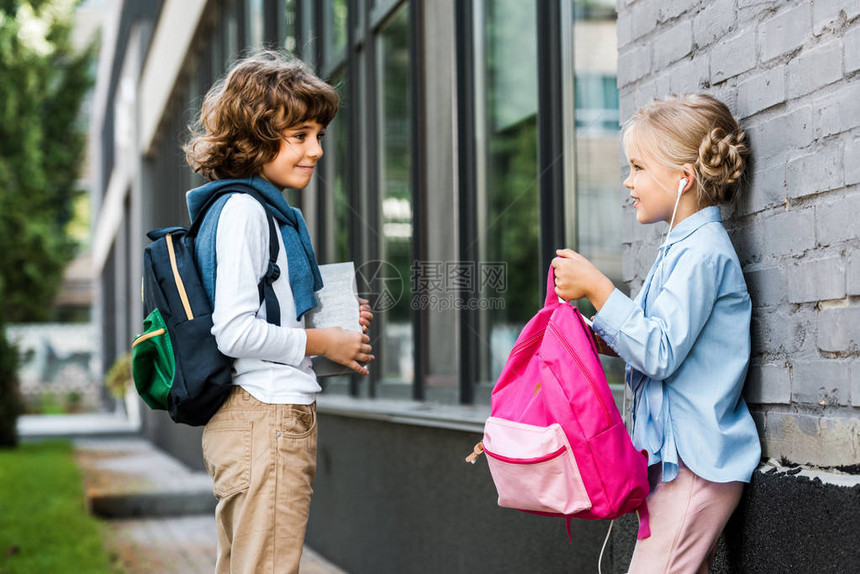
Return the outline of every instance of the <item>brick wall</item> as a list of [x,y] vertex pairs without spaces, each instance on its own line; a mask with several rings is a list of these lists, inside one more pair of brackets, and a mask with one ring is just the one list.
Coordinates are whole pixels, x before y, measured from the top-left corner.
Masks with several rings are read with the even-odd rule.
[[[760,429],[765,457],[828,467],[860,464],[860,253],[854,253],[860,242],[860,4],[857,0],[685,0],[618,0],[619,82],[622,120],[628,118],[637,107],[662,94],[706,91],[725,101],[749,133],[753,155],[746,194],[733,208],[724,210],[724,219],[735,243],[753,300],[753,356],[745,393]],[[626,206],[624,278],[636,293],[654,258],[664,226],[640,226],[633,221],[632,207]]]

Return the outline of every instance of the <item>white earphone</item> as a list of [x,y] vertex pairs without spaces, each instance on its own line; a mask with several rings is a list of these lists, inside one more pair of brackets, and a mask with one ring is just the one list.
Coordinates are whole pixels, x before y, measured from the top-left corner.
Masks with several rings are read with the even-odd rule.
[[[661,249],[665,249],[668,243],[669,234],[673,226],[679,203],[684,189],[688,183],[688,178],[680,178],[679,185],[672,215],[668,228],[661,242]],[[662,259],[658,268],[662,266]]]

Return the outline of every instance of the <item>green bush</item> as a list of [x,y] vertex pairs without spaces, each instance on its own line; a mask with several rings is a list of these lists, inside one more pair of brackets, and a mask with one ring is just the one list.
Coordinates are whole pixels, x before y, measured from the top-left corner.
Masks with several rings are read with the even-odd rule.
[[132,384],[132,369],[131,352],[126,352],[118,357],[107,373],[105,379],[105,385],[114,397],[119,398],[123,398],[127,390]]
[[60,399],[55,392],[47,391],[38,396],[36,407],[32,414],[49,415],[62,414],[65,412],[64,407]]

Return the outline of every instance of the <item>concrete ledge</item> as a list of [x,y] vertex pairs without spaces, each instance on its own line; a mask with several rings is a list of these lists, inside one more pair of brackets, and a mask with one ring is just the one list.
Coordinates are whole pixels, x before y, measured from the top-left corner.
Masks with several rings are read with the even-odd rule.
[[394,399],[371,399],[332,395],[319,395],[317,401],[319,413],[382,421],[394,423],[482,433],[485,421],[489,416],[489,405],[474,406],[458,405],[446,405]]
[[[446,404],[399,399],[373,398],[360,398],[343,395],[327,395],[323,393],[317,396],[317,404],[320,413],[357,418],[459,431],[483,433],[485,420],[490,416],[490,404],[470,405]],[[610,386],[617,406],[620,411],[623,399],[624,386]]]
[[100,440],[79,440],[75,442],[75,456],[84,476],[85,492],[91,511],[97,515],[110,518],[171,516],[212,513],[216,503],[212,490],[212,480],[206,472],[194,472],[144,439],[104,439]]
[[136,436],[140,430],[140,425],[123,415],[108,413],[87,413],[89,414],[25,415],[19,417],[17,423],[18,435],[22,441],[32,441],[52,439],[107,438],[107,437],[128,438]]
[[856,488],[860,491],[860,475],[856,474],[851,474],[834,470],[824,470],[811,467],[797,466],[786,466],[782,464],[774,459],[770,459],[756,470],[757,473],[761,473],[776,478],[793,476],[802,479],[806,479],[810,481],[814,484],[820,484],[823,486],[832,486],[848,488]]
[[111,494],[88,491],[87,495],[90,512],[95,515],[105,518],[121,518],[144,517],[148,518],[181,516],[214,513],[216,501],[211,492],[192,491],[181,492],[117,493]]

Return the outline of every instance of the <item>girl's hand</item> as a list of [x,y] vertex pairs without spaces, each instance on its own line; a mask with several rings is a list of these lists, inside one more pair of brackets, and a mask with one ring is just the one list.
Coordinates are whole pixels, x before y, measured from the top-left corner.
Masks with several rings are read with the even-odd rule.
[[619,355],[595,332],[591,329],[591,334],[596,346],[598,353],[613,357],[618,357]]
[[307,329],[307,355],[322,355],[335,362],[344,365],[359,374],[365,375],[369,374],[368,369],[360,364],[372,362],[375,357],[371,354],[372,350],[369,337],[365,334],[345,330],[339,327],[334,327],[323,329]]
[[367,333],[370,323],[373,318],[370,305],[368,300],[359,297],[360,309],[360,323],[362,327],[362,332]]
[[570,249],[557,250],[557,257],[552,261],[555,277],[555,291],[558,296],[567,301],[583,298],[588,298],[598,312],[614,290],[614,284],[586,258]]

